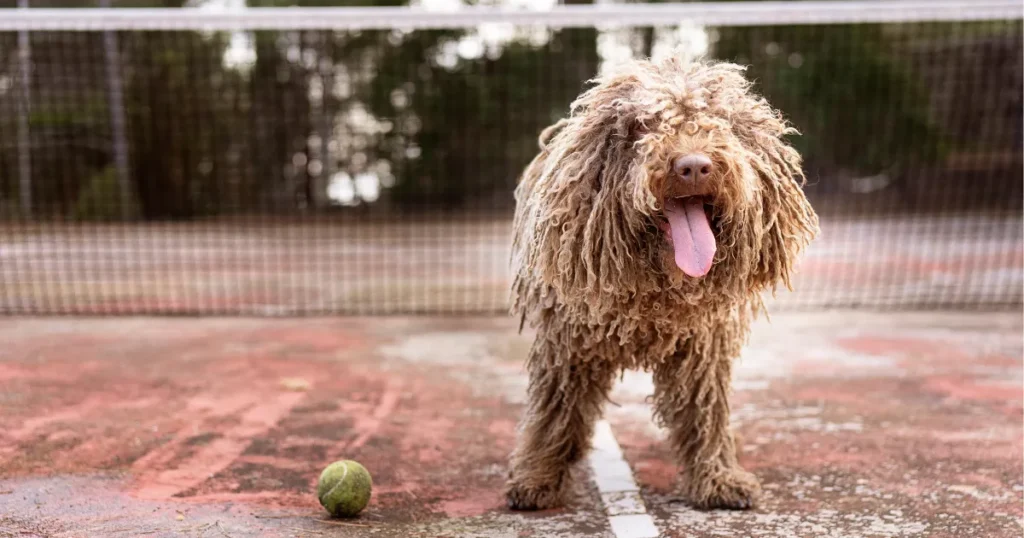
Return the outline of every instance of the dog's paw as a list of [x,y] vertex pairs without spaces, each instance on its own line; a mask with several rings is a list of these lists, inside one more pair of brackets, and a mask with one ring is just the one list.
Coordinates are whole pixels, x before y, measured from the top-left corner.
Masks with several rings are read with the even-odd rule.
[[727,509],[742,510],[754,508],[759,500],[761,492],[760,484],[754,475],[741,469],[736,468],[721,473],[717,473],[710,478],[693,481],[687,486],[687,497],[694,506],[701,509]]
[[557,485],[527,486],[511,479],[506,485],[505,494],[507,506],[513,510],[542,510],[557,507],[562,504],[562,487]]

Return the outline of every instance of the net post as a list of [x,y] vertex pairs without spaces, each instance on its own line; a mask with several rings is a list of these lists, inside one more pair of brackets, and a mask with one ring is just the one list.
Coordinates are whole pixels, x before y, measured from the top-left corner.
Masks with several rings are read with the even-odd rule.
[[[132,209],[132,194],[130,168],[124,109],[123,82],[121,76],[121,64],[117,36],[113,30],[105,30],[103,38],[105,67],[108,92],[108,105],[110,112],[111,131],[115,168],[120,197],[120,208],[122,217],[125,221],[133,218]],[[99,0],[100,8],[110,8],[110,0]]]
[[[17,43],[20,85],[18,104],[17,136],[18,140],[19,200],[22,215],[26,218],[31,218],[33,211],[33,204],[31,158],[31,135],[29,118],[31,107],[31,50],[30,35],[28,30],[22,30],[18,32]],[[29,0],[18,0],[18,9],[29,9]]]

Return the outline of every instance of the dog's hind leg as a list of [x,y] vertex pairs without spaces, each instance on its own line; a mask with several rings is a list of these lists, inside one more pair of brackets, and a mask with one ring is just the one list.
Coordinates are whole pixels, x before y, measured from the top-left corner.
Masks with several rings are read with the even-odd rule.
[[760,495],[760,485],[754,476],[741,468],[737,460],[735,440],[729,429],[730,410],[728,401],[732,362],[742,338],[735,338],[735,331],[740,327],[726,326],[708,336],[705,346],[691,340],[681,352],[655,369],[655,412],[670,432],[670,441],[683,467],[684,477],[683,493],[697,508],[724,508],[741,509],[752,508]]
[[517,445],[511,456],[509,476],[505,491],[508,506],[513,509],[524,510],[546,509],[560,505],[569,482],[572,466],[584,458],[589,449],[595,423],[602,411],[602,406],[613,383],[616,369],[607,362],[599,360],[579,361],[569,357],[568,349],[559,361],[554,360],[556,347],[550,342],[539,339],[533,346],[528,364],[529,376],[528,407],[520,423]]

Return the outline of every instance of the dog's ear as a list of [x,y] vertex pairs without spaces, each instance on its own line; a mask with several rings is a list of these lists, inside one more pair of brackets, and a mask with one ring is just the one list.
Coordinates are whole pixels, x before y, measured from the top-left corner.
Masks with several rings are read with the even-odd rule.
[[[578,309],[583,316],[609,310],[624,296],[636,291],[638,275],[649,273],[642,266],[644,260],[637,253],[646,225],[634,208],[632,198],[636,174],[634,140],[635,117],[628,99],[613,99],[615,87],[606,86],[592,89],[577,101],[572,116],[545,130],[541,137],[541,152],[526,170],[516,191],[517,211],[514,225],[513,266],[516,276],[516,302],[533,302],[545,300],[531,295],[554,291],[563,305]],[[540,281],[547,289],[521,289],[520,285]]]
[[784,136],[796,132],[780,122],[777,132],[754,131],[748,142],[756,156],[753,160],[754,172],[757,176],[761,204],[760,243],[751,276],[755,289],[775,288],[780,282],[789,288],[792,267],[801,251],[805,248],[818,232],[818,218],[801,188],[805,182],[799,154],[784,141]]

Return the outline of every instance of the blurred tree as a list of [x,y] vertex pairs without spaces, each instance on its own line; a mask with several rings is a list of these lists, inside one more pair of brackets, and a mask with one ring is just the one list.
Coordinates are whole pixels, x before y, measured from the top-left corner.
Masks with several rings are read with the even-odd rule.
[[[27,118],[30,131],[29,150],[34,180],[31,184],[34,214],[65,214],[71,208],[82,185],[109,157],[104,137],[106,104],[101,94],[91,88],[102,88],[103,64],[69,60],[69,51],[85,55],[86,51],[100,50],[101,35],[88,33],[68,34],[29,32],[32,55],[29,84],[32,105]],[[0,37],[0,85],[5,88],[0,93],[0,152],[7,154],[3,160],[7,165],[0,169],[0,186],[6,196],[17,197],[20,186],[17,154],[21,149],[21,141],[15,136],[21,96],[21,71],[16,42],[16,33],[2,33]]]
[[310,126],[307,69],[299,65],[304,49],[301,33],[255,32],[254,39],[256,56],[248,87],[253,102],[248,117],[248,134],[255,178],[247,205],[280,211],[294,208],[296,197],[306,175],[305,159],[295,157],[304,150],[305,140],[310,134]]
[[229,148],[238,143],[244,121],[238,114],[242,74],[222,66],[227,37],[221,34],[203,35],[196,32],[129,32],[122,35],[126,70],[126,106],[128,113],[132,174],[142,216],[152,219],[185,218],[228,209],[232,203],[225,188],[237,182]]
[[367,89],[367,100],[374,114],[393,119],[397,127],[386,136],[383,143],[401,176],[392,193],[397,203],[462,208],[486,198],[488,208],[502,202],[492,198],[498,193],[506,204],[511,202],[510,192],[519,173],[537,151],[536,137],[540,130],[568,112],[568,105],[597,71],[596,31],[586,29],[558,31],[549,36],[546,44],[536,46],[522,40],[506,44],[497,52],[469,58],[458,56],[460,32],[415,32],[398,46],[384,48],[379,72]]
[[[712,27],[709,56],[749,66],[748,76],[756,82],[756,89],[786,114],[802,133],[792,141],[804,155],[807,164],[818,172],[866,175],[888,172],[897,175],[914,163],[930,163],[941,157],[947,149],[941,129],[929,118],[929,93],[920,76],[897,50],[898,42],[921,32],[921,25],[830,25],[826,26]],[[636,28],[641,56],[651,56],[655,39],[655,28]],[[934,31],[940,27],[949,30],[949,24],[930,26]],[[651,0],[644,3],[662,3],[669,0]]]
[[[111,200],[109,207],[136,202],[143,218],[181,218],[241,211],[318,209],[332,171],[355,177],[371,171],[387,182],[378,207],[496,209],[511,205],[511,190],[519,173],[536,152],[536,136],[541,129],[567,113],[569,104],[600,69],[596,28],[528,31],[503,40],[476,28],[436,31],[291,32],[263,31],[240,34],[191,31],[120,33],[133,183],[138,201]],[[912,39],[948,39],[949,25],[806,26],[711,29],[711,55],[749,65],[758,89],[805,134],[794,139],[814,175],[898,173],[944,156],[949,136],[929,117],[933,91],[925,85],[905,46]],[[109,105],[103,75],[101,35],[91,33],[37,32],[32,37],[34,65],[33,91],[38,94],[31,117],[36,203],[53,214],[97,217],[110,190]],[[0,196],[13,200],[17,188],[14,153],[7,140],[0,148]],[[249,0],[249,5],[402,5],[408,0]],[[652,27],[634,30],[632,49],[643,56],[652,52],[658,35]],[[0,76],[10,68],[15,35],[0,32]],[[181,6],[185,0],[113,0],[114,6]],[[10,94],[0,96],[0,128],[7,129],[13,111]],[[33,5],[87,6],[95,2],[86,0],[33,0]],[[1020,23],[985,28],[1020,36]],[[251,57],[237,65],[226,59],[239,48]]]
[[899,35],[880,25],[847,25],[843,26],[787,26],[760,28],[718,28],[711,52],[715,56],[749,66],[748,76],[757,82],[757,90],[789,117],[802,134],[792,141],[804,155],[808,165],[820,173],[866,175],[885,173],[898,175],[913,165],[933,162],[944,154],[946,147],[942,131],[929,117],[929,94],[920,77],[906,61],[906,54],[897,54]]

